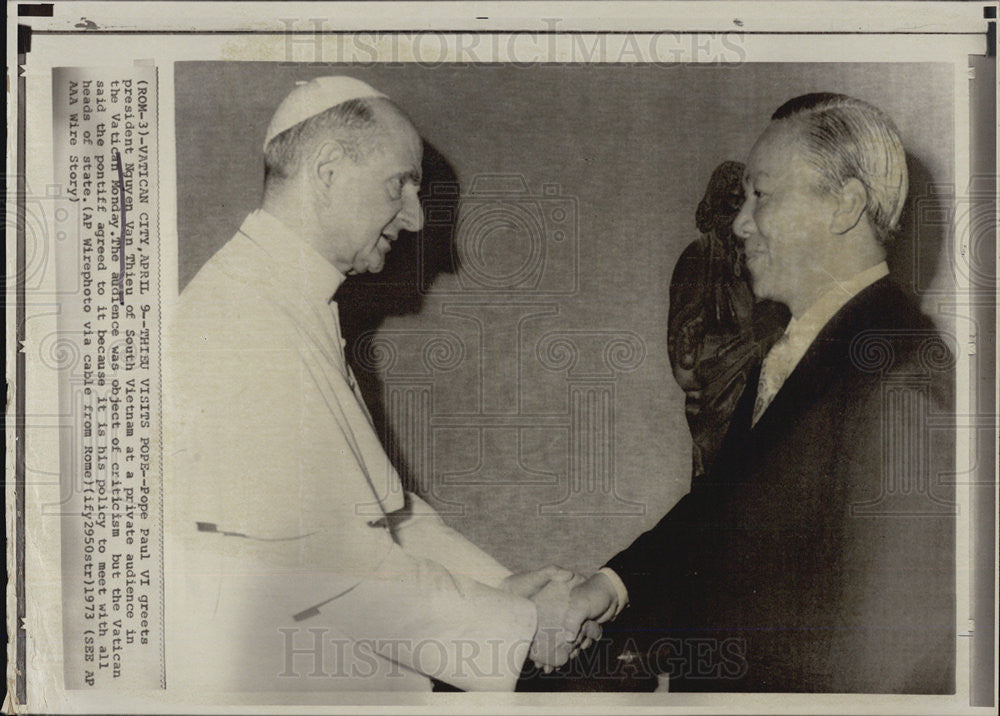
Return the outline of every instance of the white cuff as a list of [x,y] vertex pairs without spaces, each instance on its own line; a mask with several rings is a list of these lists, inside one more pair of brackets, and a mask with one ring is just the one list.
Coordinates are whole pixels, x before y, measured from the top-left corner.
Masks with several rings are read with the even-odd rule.
[[615,611],[612,618],[617,617],[628,603],[628,593],[625,585],[616,572],[608,567],[603,567],[597,571],[607,576],[614,588],[617,598],[617,603]]

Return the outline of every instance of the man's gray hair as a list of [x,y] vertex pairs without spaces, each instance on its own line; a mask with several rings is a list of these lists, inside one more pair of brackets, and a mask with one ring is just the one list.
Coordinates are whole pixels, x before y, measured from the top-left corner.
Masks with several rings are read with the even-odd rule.
[[360,162],[372,153],[375,144],[374,137],[379,126],[374,105],[375,101],[387,101],[356,98],[336,105],[295,125],[273,137],[265,148],[265,187],[270,183],[283,181],[295,175],[304,156],[317,141],[335,140],[342,146],[346,155],[354,162]]
[[852,178],[861,182],[867,193],[866,210],[879,242],[884,245],[890,241],[896,231],[908,188],[908,179],[905,153],[898,131],[892,121],[884,112],[865,102],[845,95],[829,93],[812,93],[791,99],[774,112],[771,119],[775,121],[793,121],[800,127],[804,150],[809,160],[823,175],[821,190],[836,191]]

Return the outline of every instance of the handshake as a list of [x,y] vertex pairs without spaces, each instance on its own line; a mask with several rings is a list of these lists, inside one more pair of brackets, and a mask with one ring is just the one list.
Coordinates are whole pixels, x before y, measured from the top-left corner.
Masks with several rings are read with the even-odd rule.
[[513,574],[506,578],[501,585],[501,589],[533,601],[537,609],[537,626],[529,654],[536,666],[548,673],[565,664],[582,650],[588,648],[602,637],[601,625],[619,611],[618,594],[609,577],[599,572],[587,578],[557,566],[549,566],[537,570]]

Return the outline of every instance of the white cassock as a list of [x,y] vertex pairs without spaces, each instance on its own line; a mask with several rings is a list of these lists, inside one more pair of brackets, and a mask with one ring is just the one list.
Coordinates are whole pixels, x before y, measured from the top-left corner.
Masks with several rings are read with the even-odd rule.
[[344,276],[272,216],[257,210],[185,288],[165,345],[164,366],[167,689],[270,690],[430,690],[429,675],[467,690],[513,690],[536,627],[533,603],[496,588],[509,571],[450,527],[422,500],[405,492],[377,437],[345,360],[333,294]]

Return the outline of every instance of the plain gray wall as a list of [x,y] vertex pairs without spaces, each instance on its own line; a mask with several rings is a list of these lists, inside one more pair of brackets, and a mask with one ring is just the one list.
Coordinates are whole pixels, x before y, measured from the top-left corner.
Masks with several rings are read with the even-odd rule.
[[[688,488],[690,441],[683,415],[683,396],[671,377],[666,352],[667,290],[674,262],[695,236],[694,212],[713,168],[726,159],[743,160],[774,109],[790,97],[813,91],[842,92],[870,101],[888,112],[898,125],[910,158],[911,188],[903,241],[891,254],[893,275],[919,295],[929,313],[952,283],[935,187],[953,183],[953,67],[939,64],[771,64],[661,68],[634,65],[441,67],[401,66],[352,67],[235,63],[178,63],[175,69],[180,281],[182,287],[259,202],[262,176],[261,141],[272,111],[297,80],[342,72],[371,83],[406,110],[428,145],[425,180],[454,179],[467,195],[476,177],[488,174],[519,175],[534,198],[520,201],[524,214],[550,216],[557,203],[576,208],[578,221],[557,244],[551,227],[536,246],[510,225],[482,238],[479,260],[499,277],[523,266],[544,265],[544,280],[492,291],[468,263],[438,274],[442,244],[470,239],[446,217],[455,201],[432,195],[436,211],[424,236],[398,242],[382,275],[351,280],[338,297],[356,368],[381,430],[401,445],[394,458],[414,486],[442,509],[449,523],[517,570],[553,561],[577,569],[593,569],[657,521]],[[380,339],[398,350],[395,365],[368,362],[357,336],[377,328]],[[595,473],[574,461],[602,465],[599,474],[613,481],[582,492],[570,489],[572,479]],[[569,433],[588,435],[588,420],[600,422],[598,444],[574,445]],[[576,346],[576,364],[564,364],[566,344]],[[592,397],[579,404],[574,417],[573,394]]]

